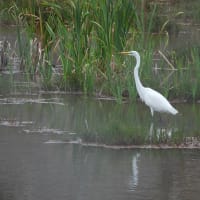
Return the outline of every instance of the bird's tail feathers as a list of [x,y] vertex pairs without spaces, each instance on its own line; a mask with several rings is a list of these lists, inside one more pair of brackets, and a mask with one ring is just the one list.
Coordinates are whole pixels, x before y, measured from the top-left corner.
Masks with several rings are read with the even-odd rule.
[[177,110],[173,107],[172,106],[171,112],[174,116],[175,115],[178,113],[178,110]]

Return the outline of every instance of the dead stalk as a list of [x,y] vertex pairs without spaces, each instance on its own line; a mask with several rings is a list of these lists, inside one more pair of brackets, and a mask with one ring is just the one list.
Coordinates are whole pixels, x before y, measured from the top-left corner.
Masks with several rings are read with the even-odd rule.
[[177,70],[173,65],[161,51],[160,50],[158,51],[159,53],[167,63],[171,68],[173,70]]

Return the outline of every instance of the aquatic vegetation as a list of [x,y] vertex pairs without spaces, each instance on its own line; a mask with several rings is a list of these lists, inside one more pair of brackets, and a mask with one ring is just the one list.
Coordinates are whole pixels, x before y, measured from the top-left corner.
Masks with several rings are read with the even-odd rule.
[[180,27],[175,20],[184,18],[184,12],[180,10],[168,15],[159,2],[136,1],[132,2],[131,0],[125,1],[120,0],[114,1],[103,0],[99,2],[92,0],[83,1],[77,0],[72,1],[23,1],[13,4],[9,2],[7,11],[14,20],[17,25],[19,53],[21,58],[21,69],[25,72],[28,79],[34,80],[38,80],[37,76],[45,89],[56,89],[68,91],[81,91],[86,94],[105,95],[113,96],[121,103],[124,97],[129,97],[134,100],[137,96],[132,74],[133,68],[135,61],[131,61],[122,57],[118,53],[119,51],[134,49],[140,52],[142,58],[141,67],[141,78],[145,84],[159,91],[171,99],[179,98],[189,99],[194,101],[200,98],[199,90],[198,65],[199,61],[198,56],[198,48],[191,48],[186,52],[179,53],[176,49],[169,49],[170,41],[174,33],[171,33],[172,25],[177,25],[177,36]]
[[[132,35],[136,35],[138,40],[143,32],[137,30],[140,25],[136,5],[129,1],[123,2],[120,0],[116,2],[104,0],[100,2],[92,1],[77,1],[64,1],[61,6],[59,2],[48,1],[34,2],[28,2],[20,7],[16,4],[9,8],[9,12],[15,20],[17,24],[23,24],[19,32],[18,37],[20,52],[23,62],[26,71],[33,74],[39,72],[44,79],[44,71],[49,74],[45,76],[49,80],[52,75],[51,70],[44,70],[41,68],[49,68],[49,65],[56,65],[60,64],[62,69],[63,75],[60,80],[60,87],[67,89],[78,90],[82,90],[86,93],[98,91],[100,86],[102,93],[111,94],[120,98],[125,87],[125,81],[120,74],[128,74],[122,64],[123,60],[114,54],[125,48],[131,40],[132,45],[137,40],[132,40]],[[25,41],[22,41],[21,31],[24,26],[26,35]],[[137,27],[132,26],[136,18],[138,23]],[[149,31],[152,21],[152,16],[149,25]],[[53,61],[47,58],[54,57]]]
[[[144,85],[155,89],[171,100],[198,101],[200,97],[200,49],[198,44],[187,44],[186,48],[171,45],[182,30],[180,21],[186,16],[181,10],[169,15],[160,11],[160,5],[154,2],[142,1],[105,0],[99,1],[91,0],[83,1],[79,0],[69,1],[29,1],[18,1],[13,4],[8,0],[7,10],[16,25],[18,53],[21,60],[20,69],[28,81],[12,85],[3,75],[0,79],[2,93],[7,93],[12,86],[14,93],[19,90],[23,92],[29,90],[38,94],[38,86],[41,94],[41,89],[48,91],[65,91],[97,96],[99,101],[104,98],[117,100],[121,105],[114,103],[115,107],[110,104],[99,102],[99,109],[96,104],[90,111],[89,105],[84,103],[86,97],[79,96],[81,109],[76,110],[79,105],[69,104],[65,102],[50,101],[26,99],[21,101],[14,99],[2,99],[2,110],[9,115],[8,106],[16,104],[24,104],[28,106],[27,113],[32,115],[36,110],[33,105],[38,104],[38,114],[33,119],[40,119],[42,113],[48,114],[42,117],[43,121],[34,126],[25,128],[23,133],[40,133],[45,132],[58,134],[62,130],[67,133],[62,135],[61,142],[78,143],[85,145],[92,145],[109,147],[115,145],[123,148],[138,145],[147,145],[144,147],[177,147],[194,145],[199,146],[198,116],[193,117],[197,108],[193,108],[190,118],[184,119],[184,114],[170,119],[166,118],[166,124],[159,123],[155,115],[155,120],[158,124],[152,122],[149,117],[149,109],[145,107],[141,109],[140,102],[136,105],[134,100],[138,98],[133,76],[134,59],[122,57],[119,52],[133,49],[138,51],[141,55],[140,77]],[[16,112],[10,112],[12,117],[10,122],[7,118],[1,120],[1,126],[27,126],[27,121],[16,120],[15,118],[22,106],[16,106]],[[6,66],[3,58],[9,57],[9,51],[4,50],[2,65]],[[48,111],[44,112],[46,106],[52,107]],[[54,112],[55,106],[63,107]],[[190,126],[196,126],[197,128],[191,131]],[[77,133],[69,136],[68,132]],[[6,88],[2,87],[6,80]],[[58,128],[52,127],[57,123]],[[126,104],[128,108],[122,108]],[[187,115],[191,111],[187,110]],[[3,12],[6,12],[5,6]],[[33,88],[31,83],[35,84]]]
[[8,64],[9,58],[10,45],[8,41],[6,40],[2,41],[0,41],[0,70],[4,69],[6,68]]

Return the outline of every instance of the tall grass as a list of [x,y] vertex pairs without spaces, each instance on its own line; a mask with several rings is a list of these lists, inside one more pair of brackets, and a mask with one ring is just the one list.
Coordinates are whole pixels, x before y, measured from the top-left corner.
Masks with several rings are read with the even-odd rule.
[[[154,33],[157,28],[158,11],[158,6],[154,3],[149,4],[145,1],[119,0],[105,0],[99,1],[91,0],[83,1],[79,0],[69,1],[66,0],[61,2],[60,1],[28,1],[24,2],[24,6],[15,5],[11,7],[10,11],[17,24],[22,24],[25,29],[25,37],[21,35],[22,26],[20,26],[18,37],[20,52],[23,61],[24,69],[27,73],[34,74],[39,73],[40,76],[44,83],[48,82],[47,86],[55,84],[53,81],[54,72],[53,65],[57,65],[61,66],[61,74],[58,78],[56,87],[66,90],[77,90],[82,91],[86,94],[96,93],[112,95],[122,102],[122,95],[126,90],[133,99],[137,96],[132,71],[136,61],[132,58],[126,58],[122,57],[117,53],[125,49],[127,50],[134,49],[140,52],[142,61],[140,71],[142,82],[147,85],[159,90],[167,96],[176,97],[179,95],[194,100],[199,98],[199,82],[198,71],[199,61],[198,57],[199,53],[199,49],[193,49],[189,52],[187,52],[189,56],[184,57],[170,53],[167,57],[166,50],[165,55],[177,70],[171,75],[171,71],[166,70],[168,64],[160,56],[161,63],[160,70],[154,71],[155,65],[154,59],[156,50],[159,46],[159,39],[155,39]],[[163,32],[165,26],[160,25]],[[164,51],[168,44],[166,42]],[[154,75],[158,72],[158,76]]]
[[[184,100],[191,101],[195,101],[200,98],[200,93],[199,89],[200,85],[200,61],[199,57],[200,55],[200,51],[199,47],[191,47],[193,48],[189,48],[185,51],[179,53],[181,54],[176,55],[175,60],[175,64],[179,70],[179,72],[176,77],[175,81],[175,86],[174,91],[177,92],[177,98],[181,96]],[[178,84],[176,84],[177,81]]]

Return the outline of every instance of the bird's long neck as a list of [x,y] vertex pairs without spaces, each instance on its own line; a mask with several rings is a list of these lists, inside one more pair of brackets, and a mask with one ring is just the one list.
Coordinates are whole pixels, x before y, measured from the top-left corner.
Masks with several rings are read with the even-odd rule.
[[136,86],[136,88],[138,92],[141,99],[143,100],[143,95],[144,97],[143,91],[144,87],[141,82],[139,78],[139,74],[140,60],[140,55],[138,54],[135,55],[136,61],[136,65],[134,69],[134,75]]

